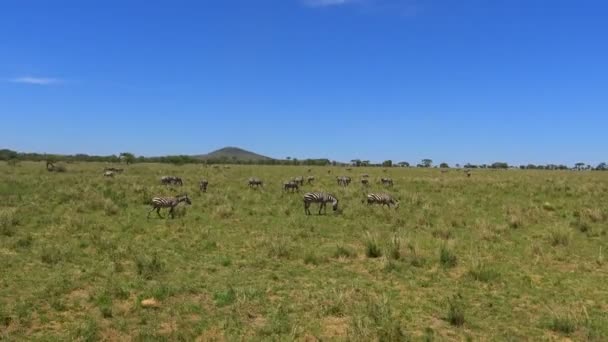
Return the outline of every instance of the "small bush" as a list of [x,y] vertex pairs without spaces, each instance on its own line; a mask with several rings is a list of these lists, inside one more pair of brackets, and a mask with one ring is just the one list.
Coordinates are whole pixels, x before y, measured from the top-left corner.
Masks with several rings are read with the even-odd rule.
[[559,245],[566,246],[569,244],[571,237],[571,231],[568,229],[563,227],[559,227],[557,228],[553,228],[549,233],[549,240],[552,246],[557,246]]
[[457,257],[454,252],[450,249],[449,249],[447,245],[442,245],[440,249],[440,255],[439,257],[441,265],[447,268],[455,267],[457,264]]
[[147,257],[141,257],[137,258],[136,263],[137,273],[145,279],[148,280],[152,279],[163,271],[165,265],[155,253],[151,258]]
[[576,329],[576,324],[575,320],[571,317],[567,316],[561,316],[555,315],[551,320],[549,324],[549,328],[553,331],[565,334],[569,334],[573,333]]
[[366,250],[365,250],[367,258],[377,258],[382,256],[382,252],[376,241],[373,239],[368,239],[366,242]]
[[352,258],[356,256],[356,253],[352,250],[346,247],[338,245],[332,256],[335,258]]
[[317,266],[320,262],[319,258],[314,254],[312,253],[307,253],[304,258],[304,263],[307,265],[313,265]]
[[218,307],[221,307],[229,305],[235,302],[236,298],[236,294],[235,290],[231,287],[229,287],[229,288],[223,291],[216,292],[213,297],[215,302]]
[[459,296],[456,296],[448,299],[448,309],[446,319],[451,325],[461,327],[465,322],[465,317],[463,305]]
[[393,235],[390,242],[389,251],[389,255],[392,259],[399,260],[401,257],[401,240],[399,236],[395,235]]

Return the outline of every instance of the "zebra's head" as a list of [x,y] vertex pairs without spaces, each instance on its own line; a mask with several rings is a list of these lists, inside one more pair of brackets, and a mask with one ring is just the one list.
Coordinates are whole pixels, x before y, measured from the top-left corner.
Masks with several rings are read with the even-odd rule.
[[334,212],[338,210],[338,202],[339,202],[337,198],[335,196],[331,196],[333,197],[332,208]]
[[178,197],[179,200],[184,202],[188,204],[189,205],[193,204],[192,203],[187,194],[184,194]]

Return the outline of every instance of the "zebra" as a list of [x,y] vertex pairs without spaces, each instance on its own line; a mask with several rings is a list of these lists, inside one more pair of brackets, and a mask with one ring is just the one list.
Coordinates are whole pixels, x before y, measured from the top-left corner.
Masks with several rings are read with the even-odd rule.
[[104,168],[104,172],[106,171],[110,171],[116,173],[121,173],[125,170],[122,168],[106,167]]
[[199,183],[199,188],[204,194],[207,190],[208,182],[208,180],[203,178]]
[[369,176],[369,174],[365,173],[366,174],[362,174],[361,177],[366,178],[370,177]]
[[257,188],[260,186],[264,187],[263,186],[263,181],[257,178],[253,177],[251,177],[250,179],[249,177],[248,184],[250,188],[253,188],[254,186]]
[[367,203],[368,205],[375,204],[381,204],[382,206],[386,205],[390,208],[391,204],[395,206],[395,208],[399,208],[399,201],[395,200],[391,195],[384,193],[371,193],[366,196],[367,198]]
[[339,176],[335,178],[337,178],[337,184],[345,187],[349,185],[351,181],[351,178],[347,176]]
[[381,183],[386,186],[393,186],[393,180],[390,178],[381,178]]
[[467,169],[464,171],[466,173],[467,177],[471,177],[471,170]]
[[174,185],[178,185],[182,186],[183,184],[183,182],[181,178],[180,177],[172,176],[164,176],[162,177],[161,178],[161,184],[166,185],[172,184]]
[[104,171],[103,176],[106,177],[114,177],[115,174],[114,171]]
[[331,194],[323,192],[309,192],[304,195],[304,207],[306,215],[311,215],[309,207],[310,207],[311,203],[320,203],[319,210],[319,215],[321,215],[321,212],[324,208],[326,214],[326,204],[331,202],[334,213],[338,208],[338,199]]
[[361,184],[364,186],[369,186],[369,180],[365,178],[364,178],[362,179],[361,180]]
[[307,184],[312,184],[315,179],[315,177],[313,176],[308,176],[307,179]]
[[188,205],[192,204],[187,194],[186,194],[175,197],[154,197],[151,202],[152,208],[148,213],[147,218],[149,218],[150,213],[155,210],[160,218],[163,218],[160,212],[160,208],[170,208],[169,211],[171,218],[174,218],[174,209],[179,203],[184,202],[188,204]]
[[302,176],[297,176],[299,177],[292,178],[291,182],[292,181],[296,183],[300,186],[303,186],[304,184],[304,177]]
[[283,190],[286,191],[291,190],[292,192],[299,191],[299,184],[293,181],[287,181],[289,182],[285,182],[283,186]]

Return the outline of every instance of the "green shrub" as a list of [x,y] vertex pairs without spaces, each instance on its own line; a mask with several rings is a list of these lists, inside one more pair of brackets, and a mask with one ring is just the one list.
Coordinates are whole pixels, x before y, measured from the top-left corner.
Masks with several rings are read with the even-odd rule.
[[442,245],[440,249],[440,253],[439,258],[441,265],[447,268],[451,268],[456,266],[457,264],[457,257],[453,251],[446,245]]

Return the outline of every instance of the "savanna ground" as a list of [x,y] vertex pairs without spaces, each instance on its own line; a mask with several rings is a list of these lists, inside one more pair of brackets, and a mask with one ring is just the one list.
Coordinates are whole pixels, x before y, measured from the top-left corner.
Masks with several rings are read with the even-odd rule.
[[[298,194],[283,193],[281,183],[292,176],[308,176],[307,167],[271,166],[234,166],[216,169],[195,165],[134,164],[112,179],[102,177],[103,163],[67,163],[67,173],[48,173],[43,163],[24,162],[16,166],[0,163],[0,339],[15,340],[293,340],[535,340],[608,340],[608,298],[606,252],[608,223],[608,173],[557,171],[474,171],[470,179],[459,170],[383,169],[313,167],[311,172],[318,180]],[[386,175],[393,178],[396,186],[386,190],[402,200],[398,210],[362,205],[365,192],[359,182],[361,173],[370,173],[370,191],[385,190],[376,180]],[[193,205],[180,208],[175,219],[145,218],[153,195],[173,195],[183,191],[190,195]],[[315,189],[333,192],[340,200],[340,212],[323,215],[304,216],[302,192]],[[178,190],[158,184],[161,175],[182,175],[185,185]],[[266,187],[252,191],[245,183],[250,175],[263,178]],[[340,188],[334,176],[345,174],[354,178],[350,188]],[[197,183],[202,176],[211,182],[207,194],[198,193]],[[141,305],[144,299],[154,299],[151,306]]]

